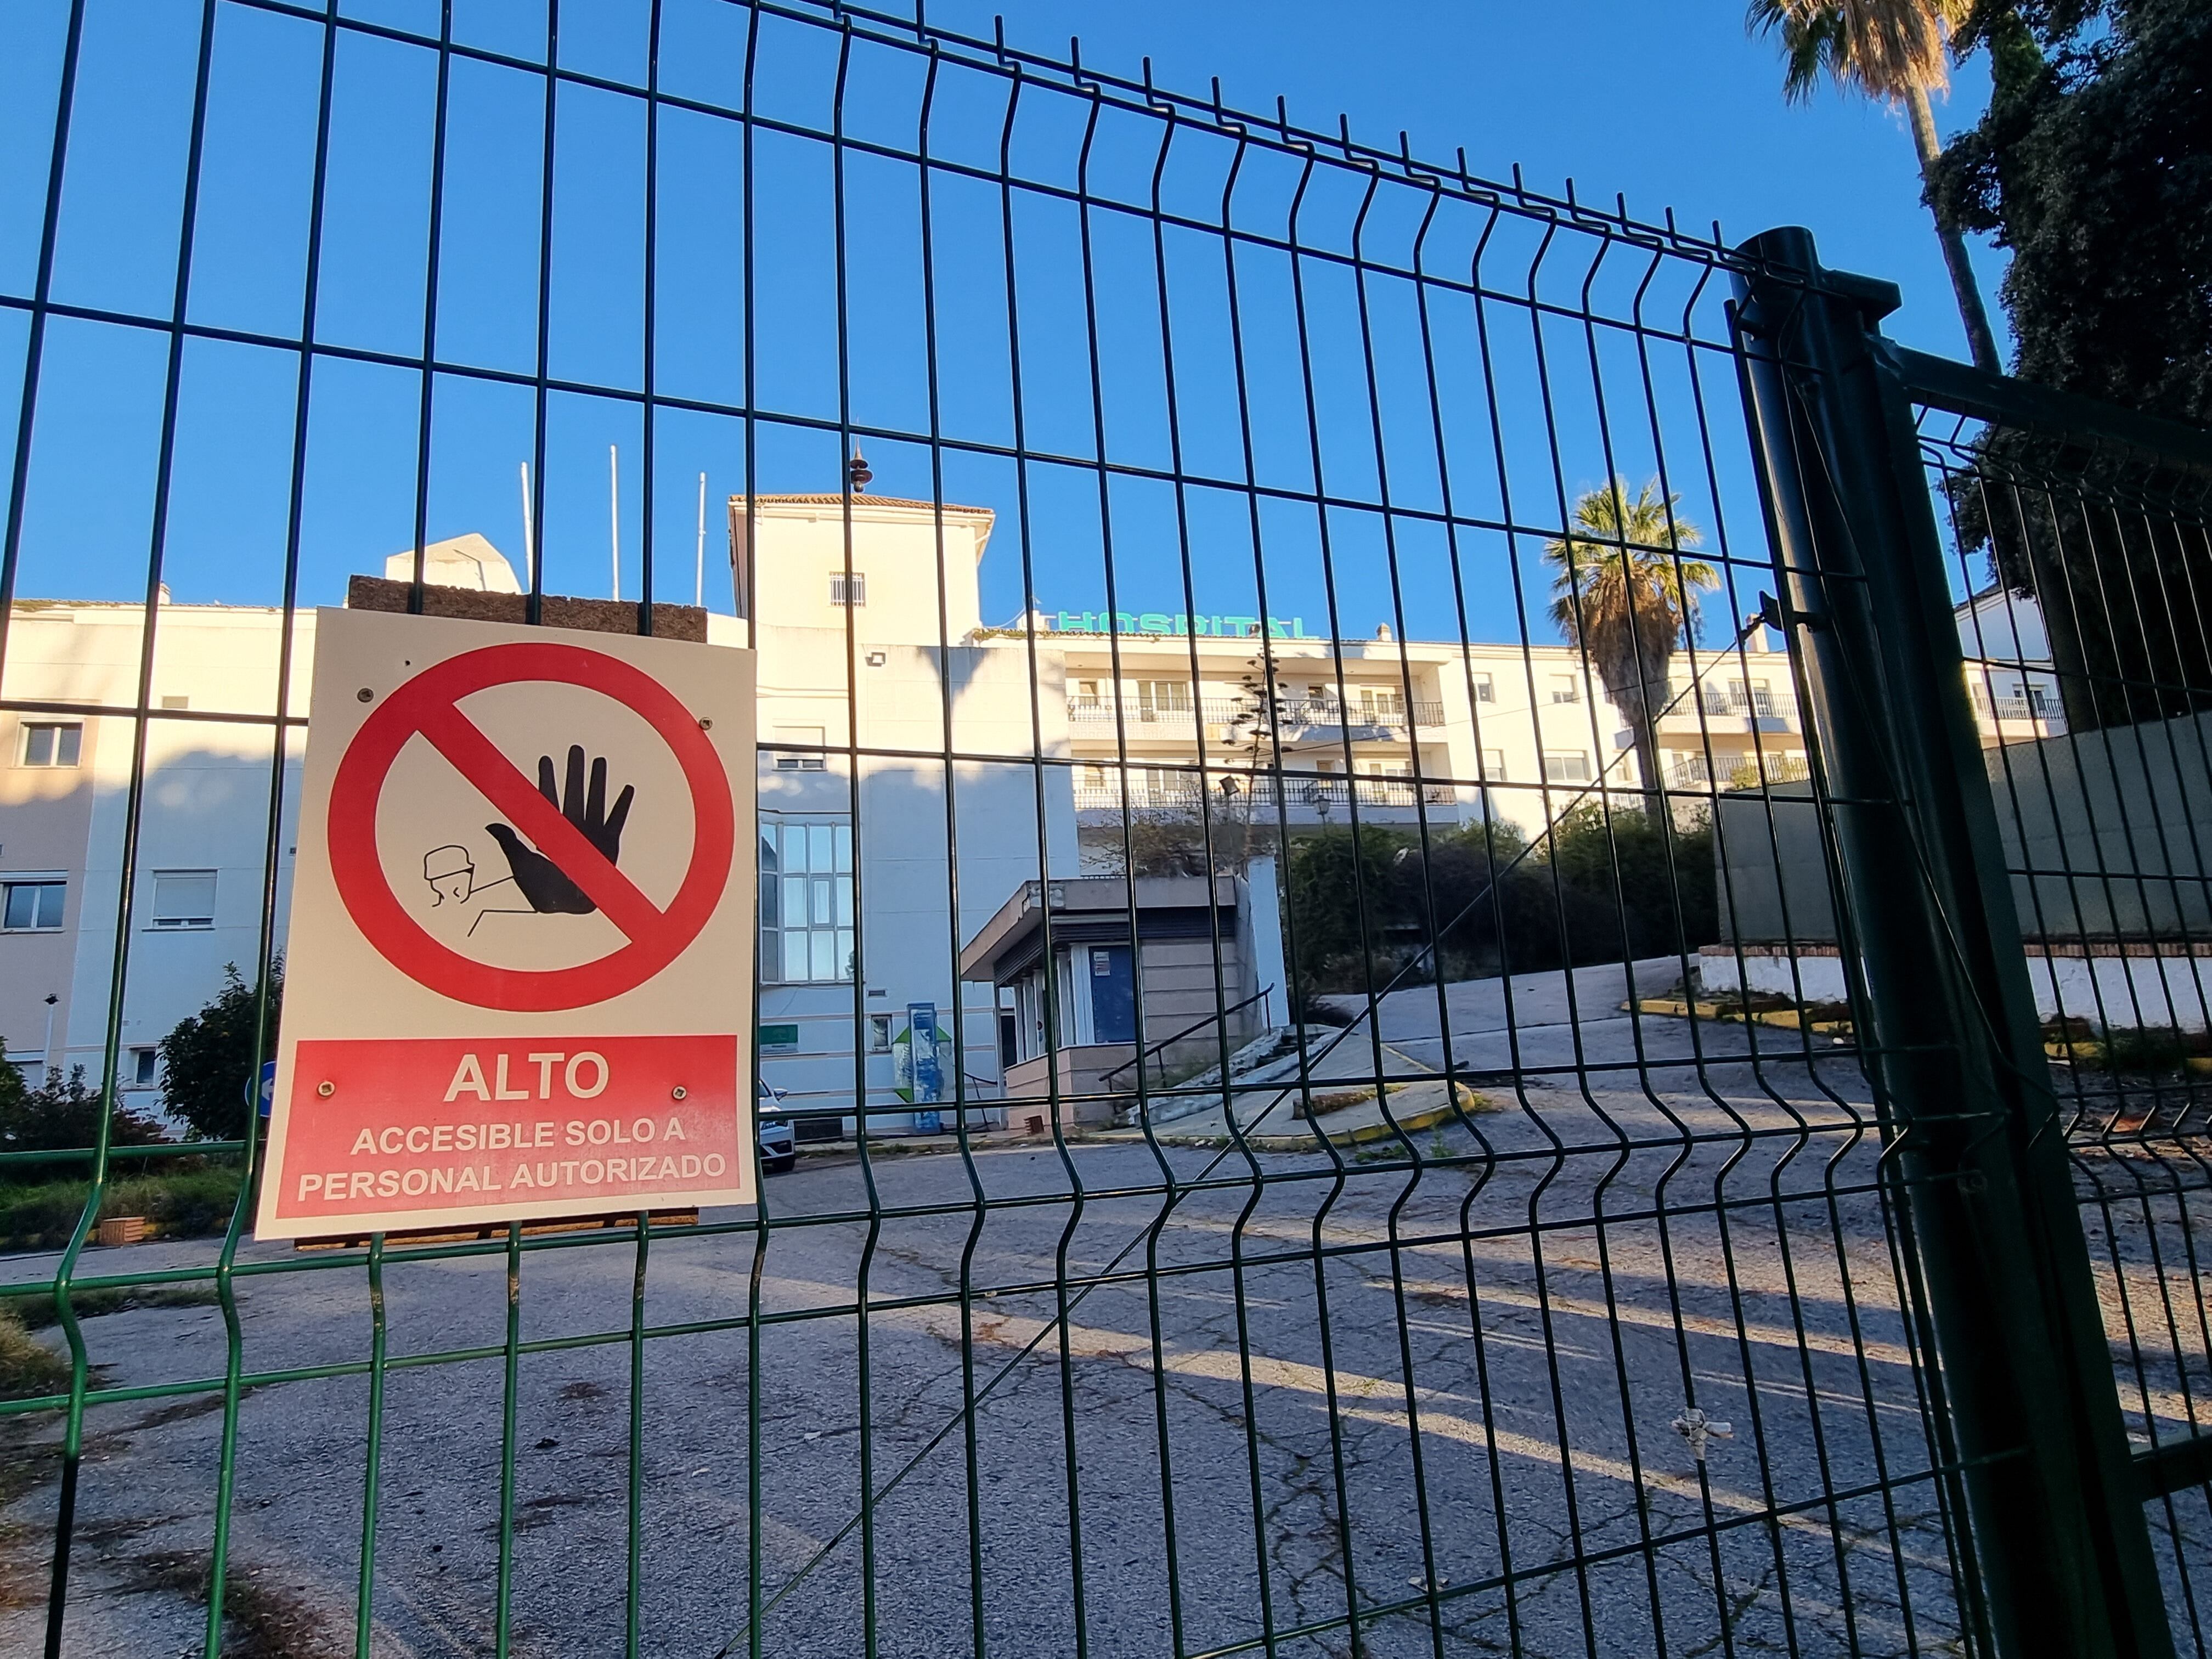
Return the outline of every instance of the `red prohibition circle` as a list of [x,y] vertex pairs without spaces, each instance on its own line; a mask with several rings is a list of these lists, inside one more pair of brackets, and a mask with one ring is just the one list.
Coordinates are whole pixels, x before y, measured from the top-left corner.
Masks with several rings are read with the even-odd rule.
[[[393,966],[427,988],[458,1002],[512,1012],[554,1012],[601,1003],[641,986],[674,961],[703,929],[726,888],[735,848],[734,812],[727,775],[699,723],[671,692],[641,670],[611,656],[566,644],[531,641],[487,647],[434,665],[398,687],[362,724],[337,765],[328,811],[327,844],[338,896],[365,939]],[[422,735],[523,835],[568,875],[628,938],[628,944],[593,961],[556,969],[506,969],[465,957],[435,939],[402,907],[386,878],[376,842],[376,810],[392,764],[409,739]],[[642,717],[667,744],[684,773],[693,806],[695,830],[690,866],[666,910],[656,907],[592,847],[457,708],[461,698],[491,687],[520,683],[568,684],[602,694]]]

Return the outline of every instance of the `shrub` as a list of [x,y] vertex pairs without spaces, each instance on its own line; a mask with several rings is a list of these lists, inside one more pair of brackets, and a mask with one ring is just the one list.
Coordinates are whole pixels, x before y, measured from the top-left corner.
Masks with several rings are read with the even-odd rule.
[[1432,836],[1425,853],[1414,831],[1371,827],[1328,829],[1293,840],[1285,884],[1300,986],[1313,993],[1359,993],[1408,968],[1407,980],[1458,979],[1537,971],[1692,951],[1719,936],[1711,830],[1706,821],[1665,830],[1638,811],[1606,812],[1590,804],[1569,811],[1531,848],[1506,824],[1474,825]]
[[[238,1168],[199,1166],[149,1175],[135,1174],[108,1182],[103,1188],[97,1219],[117,1216],[144,1215],[164,1237],[194,1237],[219,1232],[227,1227],[236,1204],[240,1178]],[[66,1244],[78,1224],[90,1191],[88,1181],[76,1180],[0,1188],[0,1247],[23,1249],[57,1249]]]
[[215,1139],[240,1139],[246,1130],[248,1091],[263,1062],[275,1054],[284,973],[281,958],[271,966],[268,978],[268,1014],[258,1053],[255,1035],[258,988],[246,986],[234,963],[224,966],[224,987],[199,1012],[179,1023],[161,1043],[164,1097],[169,1109],[190,1126],[194,1137]]
[[[102,1094],[87,1084],[83,1067],[73,1067],[66,1078],[52,1079],[36,1089],[25,1088],[13,1066],[0,1066],[0,1069],[16,1082],[13,1091],[0,1086],[0,1150],[15,1152],[52,1151],[94,1147],[102,1117]],[[111,1146],[153,1144],[165,1139],[159,1125],[118,1106],[110,1121]]]

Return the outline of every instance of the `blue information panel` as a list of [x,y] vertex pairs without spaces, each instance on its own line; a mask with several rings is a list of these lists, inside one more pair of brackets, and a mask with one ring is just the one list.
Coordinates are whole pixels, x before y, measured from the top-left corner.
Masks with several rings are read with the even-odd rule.
[[932,1002],[914,1002],[908,1006],[912,1074],[912,1099],[917,1109],[912,1116],[915,1133],[933,1133],[941,1132],[941,1114],[924,1104],[942,1099],[936,1005]]

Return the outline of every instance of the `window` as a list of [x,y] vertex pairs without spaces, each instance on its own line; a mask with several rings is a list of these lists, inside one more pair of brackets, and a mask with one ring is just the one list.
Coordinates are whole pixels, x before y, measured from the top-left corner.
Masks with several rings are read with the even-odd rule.
[[[824,746],[825,729],[822,727],[794,726],[772,727],[772,740],[777,744],[819,750]],[[775,757],[775,769],[779,771],[822,772],[826,769],[824,755],[779,752]]]
[[1151,719],[1158,712],[1188,713],[1192,706],[1189,683],[1181,680],[1139,682],[1137,685],[1138,701],[1141,718]]
[[869,1015],[869,1030],[868,1052],[872,1054],[889,1054],[891,1050],[894,1016],[884,1012]]
[[1486,781],[1504,781],[1506,777],[1504,751],[1500,749],[1486,749],[1481,751],[1480,776]]
[[758,1029],[759,1047],[763,1053],[797,1053],[799,1048],[799,1026],[795,1023],[785,1024],[763,1024]]
[[1494,688],[1492,676],[1488,673],[1480,673],[1472,676],[1474,690],[1474,700],[1480,703],[1490,703],[1494,702]]
[[82,723],[26,722],[22,725],[23,738],[21,764],[27,767],[75,768],[80,762],[82,729]]
[[1589,758],[1586,751],[1545,751],[1543,757],[1545,781],[1548,783],[1584,783],[1590,781]]
[[1571,674],[1555,674],[1551,677],[1551,701],[1555,704],[1573,704],[1581,702],[1580,685],[1577,678]]
[[834,605],[865,606],[866,601],[865,574],[856,572],[848,576],[842,573],[833,574],[830,579],[830,603]]
[[140,1047],[130,1050],[131,1081],[130,1087],[143,1089],[155,1086],[159,1051],[154,1047]]
[[760,823],[760,905],[763,975],[780,983],[827,982],[849,980],[854,971],[854,940],[852,829],[844,822],[795,822],[770,818]]
[[9,932],[58,930],[62,927],[66,884],[59,880],[9,881],[0,890],[0,926]]
[[214,926],[216,872],[210,870],[155,871],[152,927],[158,930],[210,928]]

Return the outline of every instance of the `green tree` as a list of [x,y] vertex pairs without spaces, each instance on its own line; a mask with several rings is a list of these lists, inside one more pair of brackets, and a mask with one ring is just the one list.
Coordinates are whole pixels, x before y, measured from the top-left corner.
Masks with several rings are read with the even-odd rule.
[[1750,0],[1746,26],[1759,34],[1779,33],[1785,68],[1784,96],[1793,102],[1808,98],[1824,74],[1838,85],[1881,101],[1902,104],[1906,111],[1923,182],[1923,199],[1929,204],[1972,354],[1977,366],[1996,374],[2001,368],[1985,308],[1972,270],[1960,222],[1946,208],[1935,185],[1935,168],[1942,149],[1935,127],[1929,95],[1948,87],[1947,43],[1966,18],[1971,0]]
[[[5,1125],[15,1121],[21,1111],[23,1101],[30,1091],[18,1066],[0,1058],[0,1137],[7,1134]],[[4,1037],[0,1037],[0,1056],[4,1056],[7,1046]]]
[[1992,98],[1982,121],[1952,141],[1933,174],[1937,207],[2013,254],[2000,294],[2013,322],[2021,377],[2184,421],[2212,426],[2212,9],[2198,0],[2025,0],[2000,6],[1984,3],[1960,38],[1991,46]]
[[[2212,9],[2197,0],[1983,0],[1960,40],[1990,47],[1993,94],[1985,117],[1945,150],[1935,175],[1938,206],[2012,253],[2000,295],[2013,321],[2020,377],[2177,420],[2212,427]],[[2136,457],[2083,451],[2032,430],[1993,428],[1976,443],[1979,468],[1960,473],[1951,495],[1964,544],[1989,550],[1994,578],[2042,602],[2069,726],[2082,730],[2168,717],[2205,706],[2212,676],[2212,621],[2191,599],[2212,585],[2205,555],[2201,485],[2148,471]]]
[[280,958],[270,971],[267,1024],[258,1052],[254,1042],[258,989],[245,984],[235,964],[225,965],[223,988],[199,1012],[180,1022],[160,1044],[165,1100],[169,1110],[187,1123],[198,1139],[228,1139],[242,1137],[246,1128],[247,1091],[262,1062],[275,1054],[284,970]]
[[1655,478],[1631,499],[1624,479],[1615,478],[1604,487],[1585,492],[1576,503],[1569,534],[1546,543],[1545,558],[1557,568],[1552,615],[1571,644],[1581,646],[1632,733],[1650,813],[1665,811],[1656,736],[1657,719],[1668,704],[1669,672],[1675,651],[1695,629],[1697,590],[1718,586],[1711,565],[1681,556],[1700,543],[1699,531],[1680,515]]

